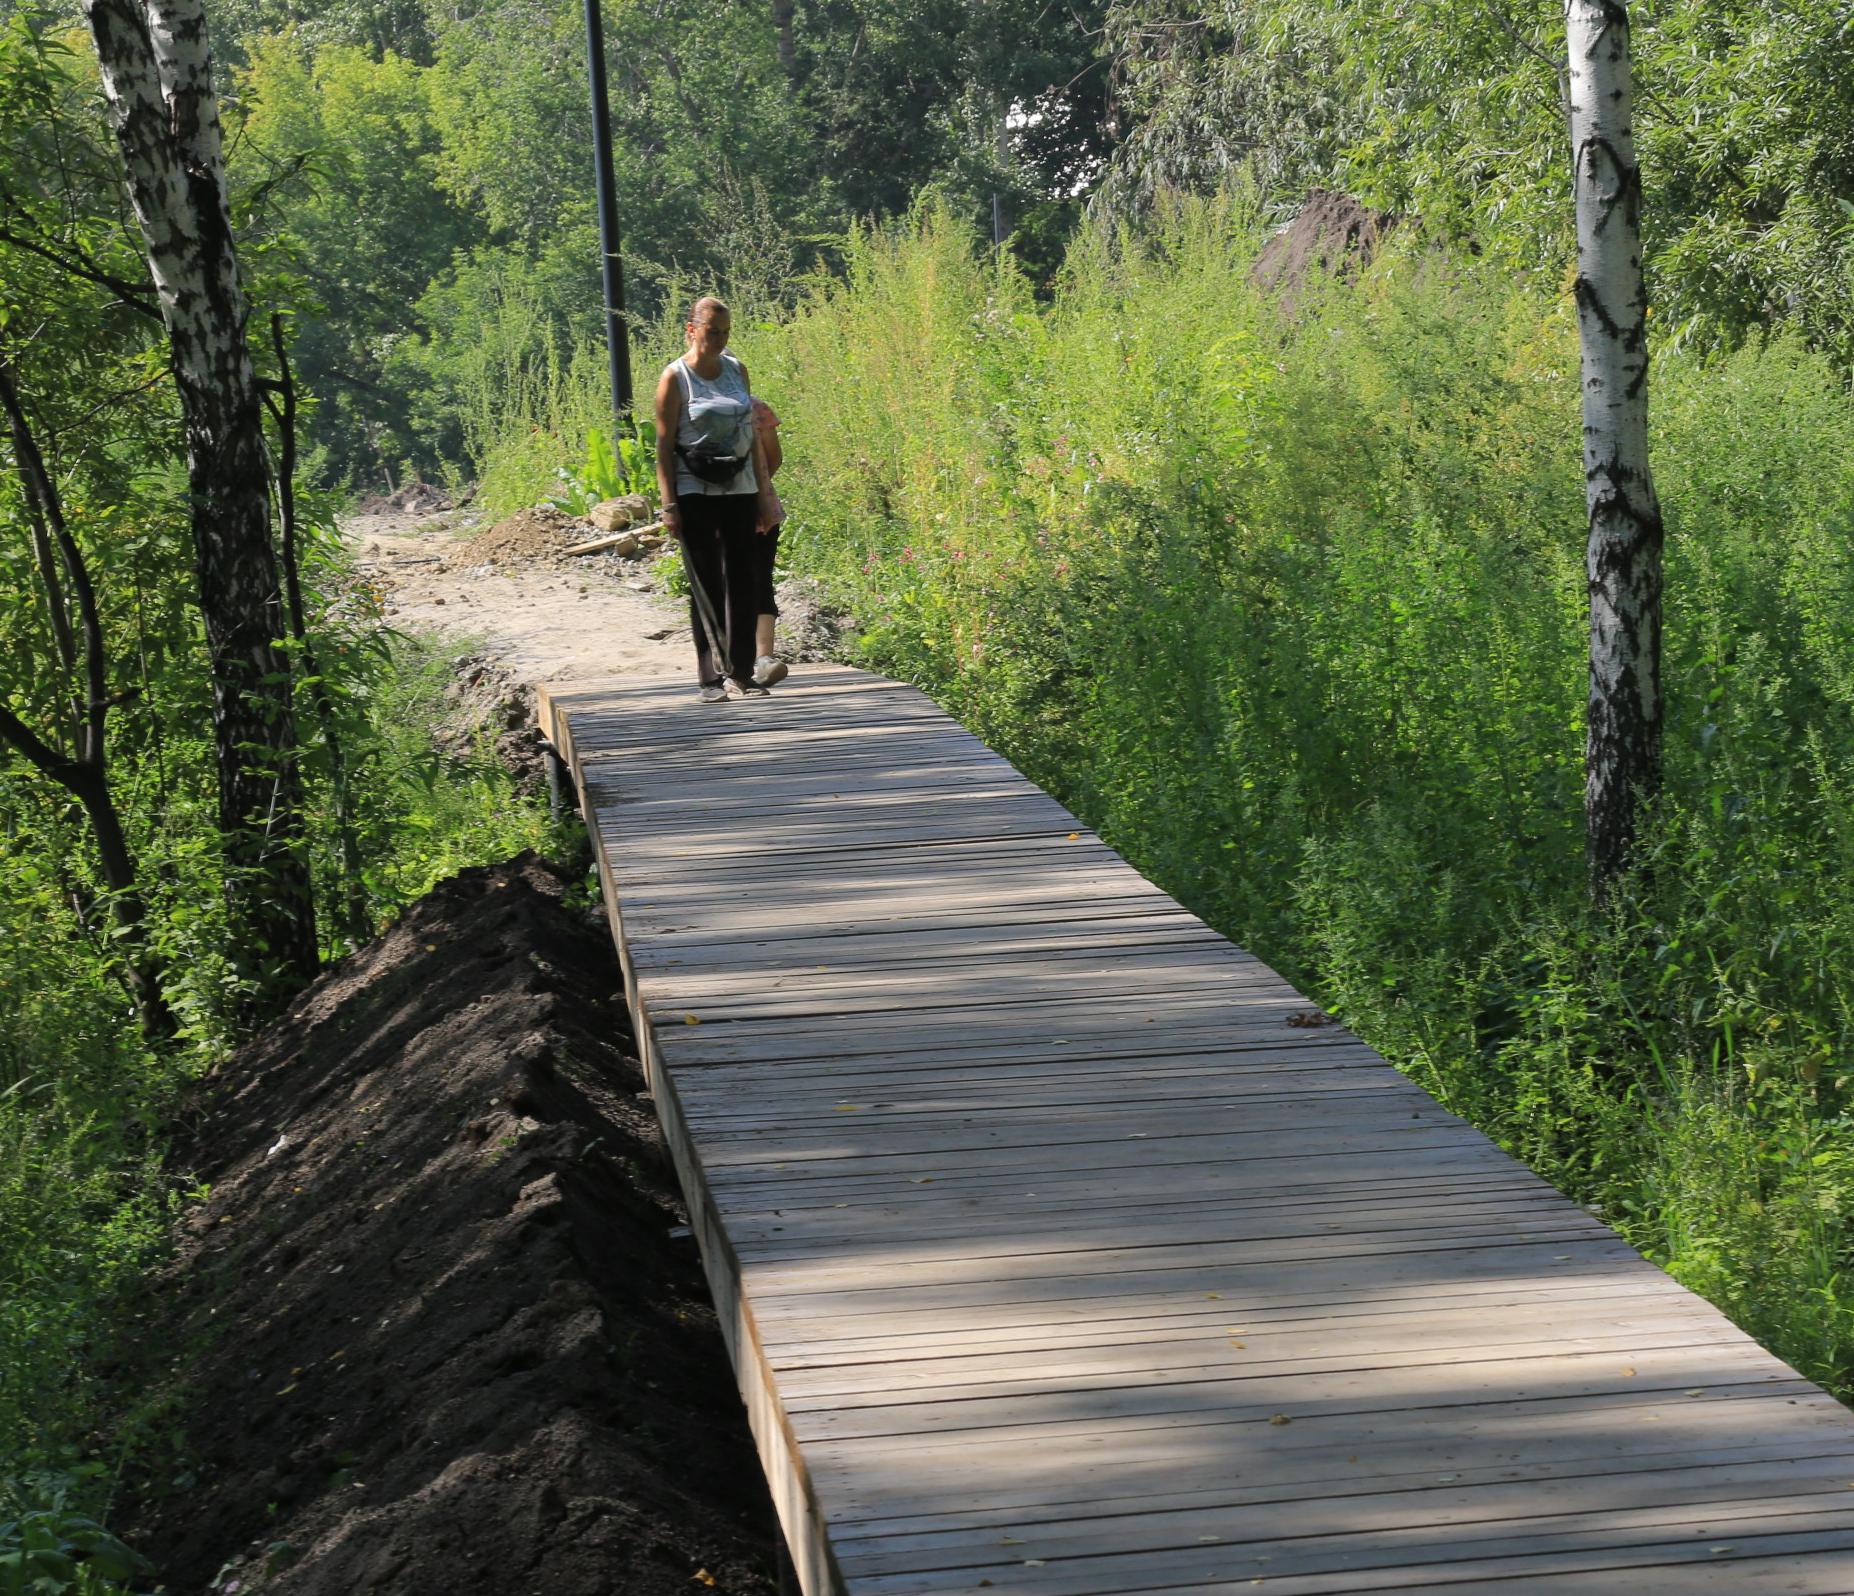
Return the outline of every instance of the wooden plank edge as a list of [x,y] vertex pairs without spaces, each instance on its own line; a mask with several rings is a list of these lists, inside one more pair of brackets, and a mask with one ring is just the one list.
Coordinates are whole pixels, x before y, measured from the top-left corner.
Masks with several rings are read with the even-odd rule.
[[[777,1392],[774,1374],[753,1315],[739,1291],[740,1266],[723,1229],[694,1150],[675,1084],[659,1058],[654,1032],[639,1002],[637,982],[623,926],[619,892],[602,829],[596,823],[587,825],[643,1067],[690,1214],[690,1220],[748,1419],[803,1596],[847,1596],[847,1585],[826,1534],[813,1485]],[[591,803],[573,741],[570,716],[545,687],[537,690],[537,718],[571,774],[585,815]]]

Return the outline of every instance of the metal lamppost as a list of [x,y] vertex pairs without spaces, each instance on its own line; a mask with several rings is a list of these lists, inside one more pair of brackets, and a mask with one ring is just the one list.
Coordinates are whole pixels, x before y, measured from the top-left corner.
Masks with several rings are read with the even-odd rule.
[[615,420],[630,414],[633,397],[628,331],[624,313],[619,231],[613,172],[603,30],[600,0],[585,0],[585,9],[602,262],[602,274],[610,378]]

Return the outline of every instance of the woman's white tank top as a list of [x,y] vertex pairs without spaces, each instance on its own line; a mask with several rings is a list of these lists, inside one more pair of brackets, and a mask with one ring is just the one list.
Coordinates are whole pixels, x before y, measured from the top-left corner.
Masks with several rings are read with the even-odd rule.
[[702,377],[683,356],[674,363],[681,381],[684,401],[677,436],[678,445],[691,449],[704,444],[729,454],[747,456],[745,466],[731,481],[708,482],[694,476],[677,456],[677,495],[731,495],[757,492],[757,482],[752,460],[753,413],[744,370],[733,354],[722,352],[720,372],[712,379]]

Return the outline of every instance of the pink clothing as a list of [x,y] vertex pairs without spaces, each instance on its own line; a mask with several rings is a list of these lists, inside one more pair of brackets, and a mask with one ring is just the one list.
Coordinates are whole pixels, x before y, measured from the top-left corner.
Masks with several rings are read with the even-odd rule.
[[[780,424],[778,417],[768,404],[756,397],[752,399],[753,416],[755,428],[768,435],[776,431]],[[772,511],[771,525],[775,528],[784,522],[785,510],[769,472],[765,487]]]

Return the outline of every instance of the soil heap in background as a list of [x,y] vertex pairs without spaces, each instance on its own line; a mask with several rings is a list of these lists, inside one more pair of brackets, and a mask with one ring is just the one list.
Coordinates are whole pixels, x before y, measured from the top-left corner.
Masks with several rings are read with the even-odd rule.
[[478,533],[462,546],[447,553],[448,564],[455,567],[520,565],[525,567],[575,564],[575,557],[567,556],[566,549],[596,535],[588,524],[550,506],[523,510]]
[[278,1596],[634,1596],[771,1590],[773,1517],[691,1241],[671,1236],[681,1216],[652,1108],[633,1059],[609,936],[563,900],[570,881],[557,867],[528,855],[445,882],[377,941],[326,973],[271,1030],[223,1067],[179,1161],[211,1183],[211,1199],[191,1213],[155,1313],[170,1342],[190,1349],[177,1373],[186,1405],[189,1489],[144,1502],[129,1532],[170,1592],[274,1593]]
[[1387,236],[1400,222],[1394,214],[1374,210],[1345,194],[1315,189],[1293,221],[1276,233],[1260,251],[1251,270],[1251,279],[1261,288],[1277,291],[1287,310],[1293,310],[1294,291],[1315,271],[1349,279],[1368,266]]
[[[390,493],[369,495],[354,505],[349,513],[363,515],[395,514],[412,516],[437,514],[454,509],[452,497],[442,488],[421,482],[413,482]],[[467,492],[464,497],[466,501],[471,496]]]

